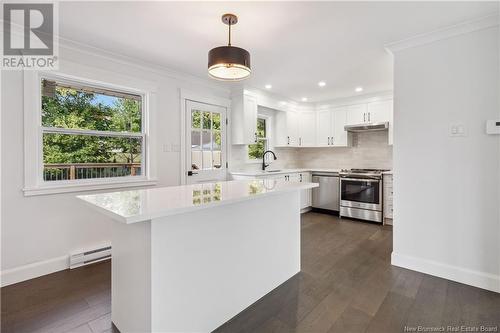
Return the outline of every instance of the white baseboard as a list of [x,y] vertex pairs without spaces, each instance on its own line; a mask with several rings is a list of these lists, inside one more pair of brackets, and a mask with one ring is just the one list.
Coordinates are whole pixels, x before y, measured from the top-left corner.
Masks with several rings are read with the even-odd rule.
[[0,283],[2,287],[6,286],[27,280],[45,275],[69,268],[69,256],[65,255],[67,256],[63,256],[51,259],[9,269],[1,271],[1,283]]
[[391,264],[400,267],[443,278],[465,284],[484,289],[500,293],[500,276],[492,274],[467,269],[434,261],[410,256],[402,255],[392,252],[391,259]]

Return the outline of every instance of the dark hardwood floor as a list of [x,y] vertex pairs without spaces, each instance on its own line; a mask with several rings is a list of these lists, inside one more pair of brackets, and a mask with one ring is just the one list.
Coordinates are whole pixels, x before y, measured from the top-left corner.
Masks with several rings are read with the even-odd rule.
[[[392,250],[392,232],[390,227],[352,221],[317,213],[307,213],[302,216],[302,271],[215,331],[219,333],[228,332],[309,332],[313,333],[352,332],[404,332],[404,327],[477,326],[496,326],[500,332],[500,294],[495,293],[396,267],[390,265],[390,254]],[[110,314],[110,263],[106,262],[70,271],[64,271],[3,288],[1,292],[2,333],[43,332],[112,332]]]

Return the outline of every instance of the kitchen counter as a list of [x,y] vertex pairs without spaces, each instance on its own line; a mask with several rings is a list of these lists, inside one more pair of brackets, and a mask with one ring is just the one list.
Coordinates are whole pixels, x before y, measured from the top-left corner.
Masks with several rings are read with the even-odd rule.
[[298,168],[296,169],[281,169],[278,171],[268,170],[264,171],[260,170],[254,171],[230,171],[230,175],[243,176],[255,176],[255,177],[275,175],[282,174],[287,174],[305,172],[314,172],[335,173],[339,173],[342,169],[319,168],[304,168],[300,169]]
[[317,187],[317,184],[288,182],[273,180],[238,180],[236,181],[226,181],[211,183],[144,189],[78,196],[78,198],[110,217],[116,220],[127,224],[146,221],[156,218],[179,214],[252,199],[259,196],[269,195],[281,192],[301,190]]
[[245,180],[136,190],[77,196],[86,204],[112,219],[112,321],[121,332],[211,332],[300,271],[300,193],[319,184],[271,179]]

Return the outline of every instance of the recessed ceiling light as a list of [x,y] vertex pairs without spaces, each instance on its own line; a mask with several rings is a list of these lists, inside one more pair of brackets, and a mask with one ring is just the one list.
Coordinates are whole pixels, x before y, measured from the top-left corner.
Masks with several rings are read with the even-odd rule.
[[362,92],[363,91],[363,87],[360,86],[355,88],[355,92]]
[[318,86],[321,87],[322,87],[326,86],[326,82],[322,81],[320,81],[319,83],[318,81]]
[[307,102],[308,98],[307,97],[303,97],[301,98],[302,102]]
[[270,84],[266,84],[265,87],[267,89],[271,89],[272,87],[272,85]]

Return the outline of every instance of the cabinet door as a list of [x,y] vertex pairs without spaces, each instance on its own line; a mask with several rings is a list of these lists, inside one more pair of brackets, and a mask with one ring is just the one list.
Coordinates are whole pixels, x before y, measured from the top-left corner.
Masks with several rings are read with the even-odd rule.
[[332,116],[333,138],[333,146],[344,147],[348,146],[348,137],[347,132],[344,128],[347,122],[347,108],[337,108],[332,111]]
[[331,142],[330,140],[332,136],[332,112],[329,110],[325,110],[321,111],[318,111],[317,115],[316,136],[316,145],[322,147],[330,146]]
[[[311,189],[301,190],[301,209],[307,208],[311,206],[312,204],[312,191]],[[302,182],[311,182],[311,178],[312,178],[310,173],[304,172],[306,173],[300,173],[299,176],[299,181]]]
[[274,142],[275,146],[279,147],[288,146],[288,140],[287,121],[286,116],[287,118],[287,112],[279,111],[276,114],[275,118],[274,131]]
[[359,104],[357,105],[352,105],[347,107],[347,124],[351,125],[360,124],[367,122],[368,122],[367,117],[367,111],[366,104]]
[[275,146],[279,147],[290,146],[298,146],[298,117],[296,112],[290,112],[280,111],[276,113],[275,136]]
[[384,101],[381,101],[369,103],[367,105],[367,113],[368,121],[374,123],[385,122],[389,122],[391,118],[392,110],[392,104],[393,104],[392,100],[388,100]]
[[244,95],[244,112],[245,126],[248,126],[247,134],[247,142],[253,143],[257,141],[257,132],[256,134],[257,126],[257,119],[258,107],[256,98],[248,95]]
[[298,116],[299,137],[298,146],[312,147],[315,146],[316,140],[316,112],[300,112]]
[[232,144],[251,144],[255,142],[255,136],[257,120],[257,101],[255,97],[241,94],[232,98],[231,120],[232,140]]
[[287,131],[289,139],[289,146],[298,146],[299,142],[298,116],[297,112],[287,112]]

